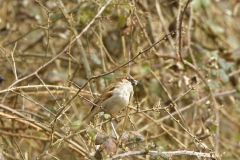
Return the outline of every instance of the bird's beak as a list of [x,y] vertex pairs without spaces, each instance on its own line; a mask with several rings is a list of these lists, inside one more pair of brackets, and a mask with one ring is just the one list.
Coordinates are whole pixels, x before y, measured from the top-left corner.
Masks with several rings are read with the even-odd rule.
[[136,86],[138,83],[138,81],[134,79],[131,79],[131,82],[133,86]]

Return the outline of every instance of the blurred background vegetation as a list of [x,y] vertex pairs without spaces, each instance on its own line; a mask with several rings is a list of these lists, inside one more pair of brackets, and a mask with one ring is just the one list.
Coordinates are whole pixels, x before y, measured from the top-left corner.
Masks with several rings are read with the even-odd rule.
[[[0,102],[0,159],[73,159],[83,159],[87,157],[99,159],[133,151],[149,150],[158,151],[183,151],[178,155],[170,155],[153,154],[131,155],[124,159],[205,159],[189,154],[184,154],[184,150],[199,153],[213,153],[214,158],[229,160],[240,159],[240,115],[239,86],[240,76],[240,2],[236,0],[193,0],[189,3],[185,0],[114,0],[110,1],[102,0],[0,0]],[[115,130],[129,139],[122,147],[117,142],[116,137],[106,134],[107,131],[94,127],[85,132],[71,126],[80,124],[83,117],[91,108],[91,101],[99,95],[107,85],[111,83],[121,74],[130,74],[140,82],[135,89],[135,94],[130,107],[130,116],[123,133],[124,118],[120,118],[118,122],[114,122]],[[95,153],[96,135],[104,137],[95,157],[89,157]],[[151,46],[153,47],[145,52],[140,52]],[[157,45],[152,45],[164,37]],[[78,88],[86,85],[80,92]],[[126,66],[118,67],[127,62]],[[98,76],[90,80],[91,76]]]

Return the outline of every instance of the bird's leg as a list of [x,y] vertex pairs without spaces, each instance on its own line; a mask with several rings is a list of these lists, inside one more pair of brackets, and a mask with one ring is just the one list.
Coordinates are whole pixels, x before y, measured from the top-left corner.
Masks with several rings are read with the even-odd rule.
[[118,135],[112,122],[112,120],[110,123],[113,131],[116,137],[116,139],[119,139],[119,135]]

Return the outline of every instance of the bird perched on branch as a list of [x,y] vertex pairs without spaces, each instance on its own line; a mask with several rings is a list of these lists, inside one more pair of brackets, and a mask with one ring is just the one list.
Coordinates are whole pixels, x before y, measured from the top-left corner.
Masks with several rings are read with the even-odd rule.
[[137,85],[138,81],[137,81],[132,77],[128,75],[123,75],[117,78],[115,83],[111,84],[105,88],[100,97],[98,98],[93,102],[94,104],[90,112],[83,118],[83,122],[87,123],[87,124],[91,121],[93,121],[95,115],[100,112],[103,111],[113,116],[115,116],[126,107],[127,107],[134,93],[133,88],[133,86]]

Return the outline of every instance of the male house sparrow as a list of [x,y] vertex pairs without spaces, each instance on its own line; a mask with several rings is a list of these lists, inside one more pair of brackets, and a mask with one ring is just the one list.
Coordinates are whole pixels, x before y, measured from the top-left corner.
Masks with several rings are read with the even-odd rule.
[[138,81],[135,80],[135,79],[128,75],[123,75],[119,77],[118,77],[115,83],[111,84],[105,88],[105,89],[99,98],[96,99],[93,103],[95,104],[85,118],[83,118],[83,121],[88,124],[93,119],[96,114],[102,111],[111,115],[115,115],[115,116],[121,111],[129,104],[130,100],[132,97],[134,92],[133,90],[133,86],[137,85]]

